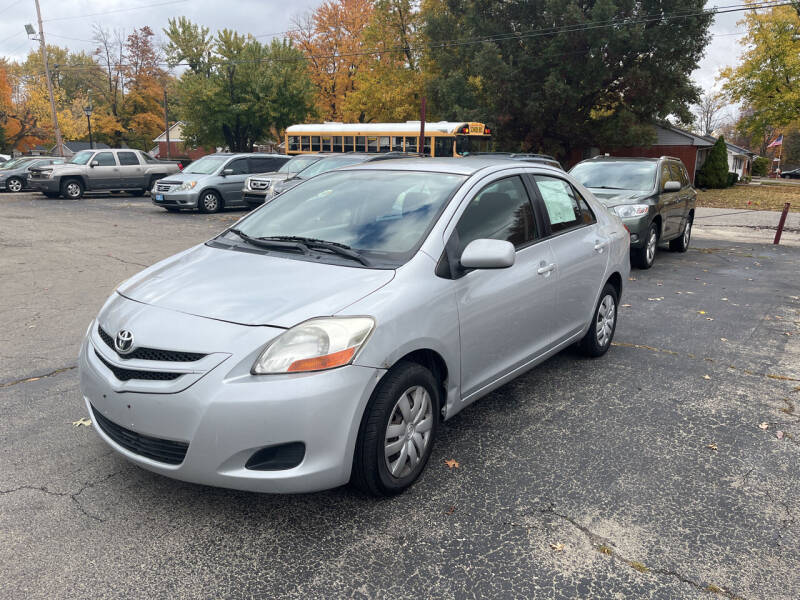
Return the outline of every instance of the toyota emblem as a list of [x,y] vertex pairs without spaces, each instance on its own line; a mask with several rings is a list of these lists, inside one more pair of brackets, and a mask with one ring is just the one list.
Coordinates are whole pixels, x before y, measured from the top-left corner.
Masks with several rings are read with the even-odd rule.
[[120,354],[129,354],[133,349],[133,336],[131,332],[127,330],[120,330],[117,334],[115,341],[115,349]]

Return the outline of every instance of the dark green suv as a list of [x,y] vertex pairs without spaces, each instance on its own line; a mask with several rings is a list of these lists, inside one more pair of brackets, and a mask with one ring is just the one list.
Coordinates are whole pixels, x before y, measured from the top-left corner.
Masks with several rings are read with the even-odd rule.
[[578,163],[569,172],[602,202],[619,216],[630,231],[631,237],[631,262],[640,268],[648,270],[653,264],[659,242],[668,242],[671,251],[685,252],[689,246],[696,201],[696,193],[692,186],[686,169],[680,159],[666,156],[658,158],[629,158],[601,156]]

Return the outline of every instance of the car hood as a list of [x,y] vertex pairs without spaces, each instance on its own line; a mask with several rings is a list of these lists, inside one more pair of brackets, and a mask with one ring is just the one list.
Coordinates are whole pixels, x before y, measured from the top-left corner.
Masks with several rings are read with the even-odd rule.
[[128,280],[117,289],[119,294],[132,300],[189,314],[246,325],[267,325],[288,328],[312,317],[332,315],[390,282],[394,276],[394,271],[342,266],[222,249],[200,245],[156,264]]
[[206,174],[178,172],[167,175],[164,179],[160,180],[161,183],[183,183],[189,181],[194,181],[201,182],[209,178],[215,178],[219,176],[216,174]]
[[623,204],[633,204],[645,200],[651,195],[650,192],[643,192],[640,190],[614,190],[599,188],[588,188],[597,199],[607,206],[611,207]]

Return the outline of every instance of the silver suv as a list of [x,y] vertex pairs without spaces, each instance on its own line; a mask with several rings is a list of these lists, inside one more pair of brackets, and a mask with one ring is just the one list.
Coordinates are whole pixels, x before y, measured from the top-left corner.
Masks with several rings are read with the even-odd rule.
[[246,178],[252,173],[263,173],[276,170],[289,160],[289,156],[277,154],[248,154],[216,153],[204,157],[192,163],[178,175],[158,181],[150,192],[153,203],[173,213],[182,209],[196,209],[205,213],[215,213],[225,207],[229,208],[246,206],[243,199],[242,189]]
[[259,173],[246,178],[242,192],[245,204],[250,208],[256,208],[272,197],[275,184],[280,181],[290,178],[327,155],[323,154],[302,154],[291,158],[287,157],[287,161],[276,171]]

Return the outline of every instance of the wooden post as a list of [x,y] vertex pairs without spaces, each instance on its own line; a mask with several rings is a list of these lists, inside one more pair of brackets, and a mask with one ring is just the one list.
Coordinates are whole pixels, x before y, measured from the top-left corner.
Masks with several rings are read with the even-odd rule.
[[170,160],[171,159],[170,136],[170,129],[168,116],[167,93],[166,88],[164,91],[164,109],[165,129],[166,135],[167,159]]
[[773,245],[779,245],[782,233],[789,210],[791,204],[787,202],[784,206],[779,222],[775,237],[774,238]]
[[420,153],[424,155],[425,124],[426,116],[426,97],[423,97],[421,101],[420,122],[420,134],[418,148]]

